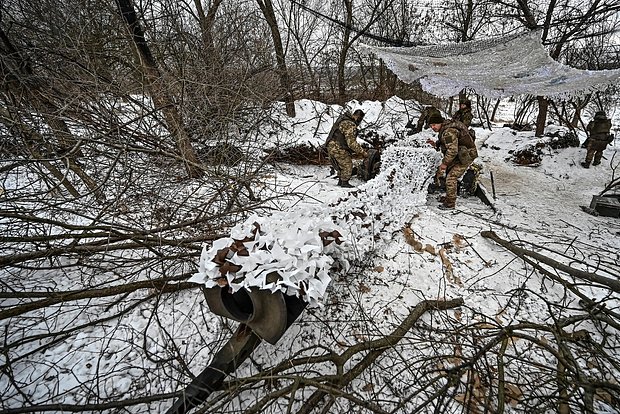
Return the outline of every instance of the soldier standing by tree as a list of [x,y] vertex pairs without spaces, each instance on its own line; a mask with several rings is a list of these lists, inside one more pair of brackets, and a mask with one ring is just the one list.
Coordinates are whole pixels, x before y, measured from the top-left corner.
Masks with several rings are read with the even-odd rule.
[[585,168],[589,168],[591,162],[595,166],[600,164],[603,152],[608,144],[613,140],[613,135],[610,134],[611,126],[611,120],[607,118],[604,110],[596,112],[593,120],[589,122],[586,128],[588,135],[588,139],[586,159],[580,164]]
[[327,152],[331,162],[338,174],[339,179],[338,186],[349,188],[354,188],[349,183],[352,173],[352,153],[363,156],[364,158],[368,157],[368,153],[364,150],[356,140],[358,132],[357,128],[360,124],[364,116],[364,112],[358,108],[352,115],[347,112],[339,117],[334,124],[330,132],[326,141]]
[[438,140],[436,145],[440,148],[444,156],[436,174],[441,175],[446,174],[446,194],[443,199],[443,203],[439,208],[443,210],[455,208],[457,192],[457,183],[459,178],[463,175],[474,160],[478,155],[474,141],[469,133],[468,128],[462,122],[451,120],[445,120],[440,116],[435,115],[430,118],[429,123],[434,132],[438,132]]

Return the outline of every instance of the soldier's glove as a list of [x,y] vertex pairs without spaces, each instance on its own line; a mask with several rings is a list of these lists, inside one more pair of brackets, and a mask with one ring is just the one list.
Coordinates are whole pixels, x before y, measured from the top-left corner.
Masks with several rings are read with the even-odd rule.
[[433,141],[432,139],[428,139],[427,142],[429,144],[437,151],[440,151],[440,148],[439,141]]

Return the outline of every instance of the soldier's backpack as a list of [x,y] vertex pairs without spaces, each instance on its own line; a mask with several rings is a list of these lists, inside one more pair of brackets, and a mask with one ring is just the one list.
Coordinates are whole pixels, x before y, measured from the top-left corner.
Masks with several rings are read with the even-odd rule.
[[611,120],[607,119],[595,119],[592,126],[591,131],[592,134],[601,135],[607,137],[611,129]]

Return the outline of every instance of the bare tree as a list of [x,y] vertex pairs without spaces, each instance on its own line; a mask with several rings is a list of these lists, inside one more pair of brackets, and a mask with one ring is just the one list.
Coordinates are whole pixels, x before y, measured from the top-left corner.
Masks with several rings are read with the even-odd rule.
[[468,0],[464,2],[454,1],[445,1],[443,7],[445,11],[441,16],[441,24],[448,29],[448,34],[449,40],[457,42],[463,42],[473,40],[479,37],[480,34],[489,36],[508,30],[498,22],[501,18],[498,13],[496,2],[472,0]]
[[[378,16],[377,20],[371,27],[372,34],[391,42],[390,44],[413,44],[420,43],[423,35],[425,26],[433,20],[431,15],[404,0],[387,3],[385,10]],[[369,63],[367,55],[356,56],[355,60],[360,69],[363,90],[374,90],[370,96],[374,99],[384,100],[396,94],[398,89],[400,94],[411,94],[413,88],[405,85],[393,74],[387,68],[382,60],[376,61],[373,57]],[[378,42],[372,39],[364,39],[364,41],[373,44]]]
[[[16,47],[2,27],[0,27],[0,53],[2,57],[1,68],[4,80],[3,87],[5,107],[0,116],[0,121],[9,129],[14,131],[23,138],[25,142],[32,143],[25,148],[34,158],[42,160],[42,164],[48,172],[58,180],[59,184],[63,185],[73,197],[80,197],[81,193],[74,186],[58,164],[45,159],[47,154],[52,153],[63,159],[67,169],[75,173],[88,188],[92,192],[101,200],[103,196],[99,190],[98,185],[84,170],[77,161],[80,154],[80,140],[75,138],[69,127],[62,109],[57,100],[68,98],[50,85],[44,77],[36,74],[29,59]],[[55,138],[55,142],[48,143],[43,135],[29,125],[29,112],[31,108],[39,114],[47,124]]]
[[206,14],[203,5],[202,0],[194,0],[194,4],[196,8],[197,16],[200,27],[202,39],[205,49],[205,56],[213,65],[221,60],[218,49],[215,44],[214,36],[213,34],[216,17],[218,10],[223,0],[213,0],[209,6]]
[[[528,29],[532,30],[542,28],[542,42],[550,46],[550,55],[554,60],[558,60],[566,46],[577,39],[595,38],[604,34],[614,32],[618,28],[608,27],[603,32],[591,31],[591,27],[596,27],[601,20],[611,20],[620,9],[620,1],[604,2],[597,0],[588,1],[585,5],[576,6],[567,0],[551,0],[546,5],[529,2],[528,0],[516,0],[516,2],[499,2],[514,12],[515,17]],[[549,103],[546,97],[540,96],[536,98],[539,106],[536,124],[536,136],[543,136]]]
[[[344,17],[339,20],[344,23],[342,39],[338,56],[337,73],[338,102],[343,105],[347,100],[346,74],[348,54],[354,43],[369,30],[388,9],[393,6],[396,0],[382,1],[370,1],[358,8],[355,7],[354,0],[342,0],[342,8],[335,6],[334,9],[338,16]],[[357,15],[361,17],[357,19],[353,17]]]
[[187,173],[190,178],[199,177],[202,173],[199,161],[193,148],[188,134],[185,129],[181,115],[165,88],[166,80],[160,71],[147,42],[131,0],[117,0],[119,12],[127,25],[130,38],[139,56],[140,65],[143,69],[148,87],[156,108],[164,113],[167,126],[176,138],[179,151],[185,163]]
[[303,96],[314,98],[318,100],[323,99],[323,81],[321,73],[321,67],[325,58],[328,54],[326,50],[336,30],[335,25],[327,24],[319,15],[307,11],[312,10],[322,12],[325,2],[316,0],[305,3],[303,7],[296,3],[286,0],[280,0],[277,7],[282,11],[282,18],[287,28],[286,32],[291,40],[287,41],[291,50],[289,57],[291,64],[291,69],[295,74],[294,76]]
[[288,71],[287,69],[285,53],[276,16],[273,5],[272,0],[256,0],[269,26],[275,49],[278,72],[282,89],[285,91],[285,99],[286,109],[288,116],[293,117],[295,116],[294,96]]

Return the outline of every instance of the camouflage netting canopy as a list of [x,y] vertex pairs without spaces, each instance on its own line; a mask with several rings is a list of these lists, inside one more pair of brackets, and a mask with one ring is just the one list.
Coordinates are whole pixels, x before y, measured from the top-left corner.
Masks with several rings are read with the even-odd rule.
[[528,94],[559,98],[564,98],[603,89],[620,81],[620,70],[604,70],[596,71],[575,69],[555,61],[550,57],[541,42],[541,30],[478,41],[472,41],[454,44],[411,47],[380,47],[361,45],[364,49],[375,54],[385,62],[386,66],[402,80],[409,83],[419,79],[424,90],[435,95],[445,97],[457,95],[463,88],[473,88],[477,93],[490,97],[504,97],[514,95]]

